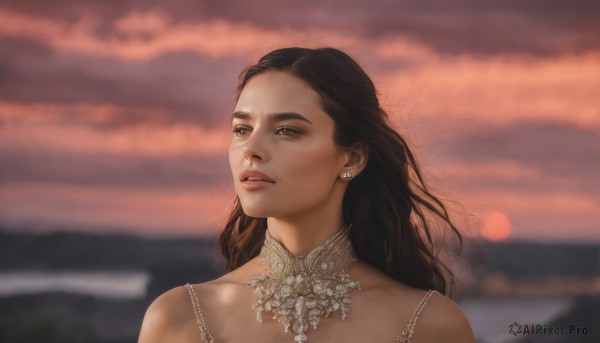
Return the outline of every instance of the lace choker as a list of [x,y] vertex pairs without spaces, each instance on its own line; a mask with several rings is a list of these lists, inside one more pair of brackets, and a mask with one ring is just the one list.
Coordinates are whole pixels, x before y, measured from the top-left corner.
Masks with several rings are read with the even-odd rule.
[[316,329],[322,317],[327,317],[334,312],[341,311],[343,320],[347,318],[350,307],[350,300],[349,296],[352,289],[360,289],[359,283],[351,279],[347,271],[352,263],[357,260],[352,244],[348,237],[349,226],[345,226],[331,237],[322,245],[316,248],[305,257],[301,256],[295,257],[285,248],[271,237],[267,229],[265,240],[259,256],[259,264],[267,272],[248,281],[247,286],[254,289],[255,300],[252,306],[257,312],[257,321],[263,323],[262,312],[273,312],[273,319],[277,319],[284,327],[286,333],[292,329],[295,334],[294,340],[301,343],[307,341],[307,332],[309,325]]

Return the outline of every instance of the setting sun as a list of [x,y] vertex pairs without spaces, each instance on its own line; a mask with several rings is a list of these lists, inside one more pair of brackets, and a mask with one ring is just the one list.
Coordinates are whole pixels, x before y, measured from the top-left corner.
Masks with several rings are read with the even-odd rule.
[[494,211],[486,214],[483,219],[483,222],[481,232],[481,236],[489,240],[496,241],[501,241],[507,239],[512,233],[512,226],[507,216],[503,213],[498,211]]

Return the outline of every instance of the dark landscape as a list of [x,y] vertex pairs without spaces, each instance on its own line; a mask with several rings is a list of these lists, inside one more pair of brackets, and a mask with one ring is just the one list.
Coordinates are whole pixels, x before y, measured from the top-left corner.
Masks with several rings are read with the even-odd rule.
[[[136,342],[145,309],[157,296],[170,289],[188,283],[198,283],[216,278],[224,272],[224,262],[216,248],[216,238],[143,238],[116,234],[102,235],[62,232],[43,234],[18,233],[0,230],[0,273],[15,271],[146,271],[152,275],[145,298],[135,300],[121,300],[65,293],[54,293],[0,297],[0,343],[32,342],[100,342],[105,343]],[[462,297],[477,297],[496,296],[493,288],[481,286],[488,276],[501,275],[512,283],[532,282],[542,288],[552,287],[556,279],[597,280],[600,275],[600,245],[546,244],[523,242],[478,242],[477,249],[467,245],[465,252],[472,262],[477,281],[464,290]],[[572,309],[561,317],[553,319],[553,323],[577,323],[590,329],[587,336],[538,337],[528,337],[524,342],[599,342],[600,298],[598,293],[580,294],[571,294],[576,301]]]

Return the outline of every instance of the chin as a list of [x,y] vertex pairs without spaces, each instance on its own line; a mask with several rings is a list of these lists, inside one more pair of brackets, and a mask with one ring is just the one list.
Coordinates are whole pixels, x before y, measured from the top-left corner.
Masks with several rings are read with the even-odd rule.
[[254,218],[258,218],[263,219],[268,217],[268,215],[258,212],[251,212],[244,210],[244,213],[248,216]]
[[251,205],[242,203],[241,204],[242,209],[246,215],[256,218],[262,218],[273,217],[275,218],[280,217],[284,217],[294,212],[287,208],[276,208],[271,202],[267,207],[262,204],[254,203]]
[[266,218],[270,216],[272,216],[272,211],[270,211],[266,208],[262,206],[246,206],[242,203],[242,208],[245,214],[248,216],[256,218]]

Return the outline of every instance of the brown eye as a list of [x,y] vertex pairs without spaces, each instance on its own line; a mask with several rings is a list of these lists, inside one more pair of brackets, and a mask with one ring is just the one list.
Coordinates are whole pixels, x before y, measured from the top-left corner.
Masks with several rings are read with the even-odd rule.
[[299,135],[300,133],[299,131],[292,129],[289,127],[285,127],[285,126],[277,129],[277,133],[281,132],[284,134],[282,135],[292,136]]
[[242,127],[234,127],[232,130],[232,131],[236,136],[240,136],[246,133],[246,131],[250,131],[246,128]]

